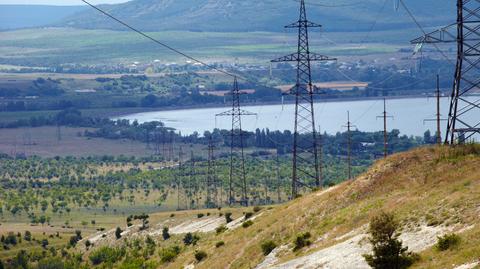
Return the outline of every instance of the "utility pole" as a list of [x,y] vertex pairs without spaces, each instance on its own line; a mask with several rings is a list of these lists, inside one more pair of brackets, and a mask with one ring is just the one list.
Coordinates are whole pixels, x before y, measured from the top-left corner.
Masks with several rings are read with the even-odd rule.
[[435,121],[436,123],[436,130],[437,128],[436,135],[436,142],[439,146],[440,145],[442,144],[441,125],[441,121],[446,121],[446,119],[442,119],[441,116],[441,109],[440,104],[441,96],[440,85],[439,76],[437,73],[436,80],[436,92],[435,96],[436,100],[436,118],[434,119],[426,119],[425,118],[424,123],[430,121]]
[[181,145],[179,149],[178,171],[176,175],[177,179],[177,211],[181,210],[182,209],[181,204],[181,192],[183,188],[182,183],[184,175],[183,159],[184,157],[183,148]]
[[480,53],[477,51],[480,46],[480,29],[478,25],[480,14],[480,1],[462,0],[457,0],[457,21],[450,25],[441,29],[427,34],[410,42],[414,44],[456,43],[457,47],[457,59],[454,82],[451,96],[445,143],[452,145],[465,143],[474,136],[480,134],[480,110],[479,101],[468,98],[470,94],[473,94],[480,86],[480,80],[477,78],[480,71]]
[[347,124],[344,126],[342,127],[347,128],[347,149],[348,173],[348,179],[352,179],[352,146],[351,133],[351,129],[357,126],[352,125],[352,124],[350,121],[349,111],[347,111]]
[[308,28],[321,27],[321,25],[308,21],[305,6],[305,0],[300,0],[300,13],[298,21],[285,27],[288,28],[298,28],[298,43],[297,52],[274,60],[271,62],[296,62],[297,66],[297,74],[296,85],[290,90],[290,94],[295,96],[295,120],[293,152],[292,191],[292,199],[298,196],[300,187],[321,187],[318,159],[317,136],[314,114],[313,97],[317,90],[312,84],[311,65],[311,61],[331,61],[336,59],[310,52]]
[[318,148],[319,166],[319,172],[320,182],[322,182],[322,184],[324,180],[323,171],[323,144],[321,130],[321,126],[319,126],[318,137]]
[[277,148],[276,159],[276,166],[277,184],[277,202],[280,203],[281,203],[281,181],[280,166],[280,162],[279,157],[278,150]]
[[242,122],[241,120],[242,116],[254,116],[255,114],[241,109],[240,100],[240,95],[242,94],[239,89],[237,79],[235,76],[233,87],[230,94],[232,97],[232,109],[230,110],[216,115],[217,117],[222,116],[228,116],[232,118],[232,125],[230,136],[230,164],[229,187],[229,200],[228,202],[230,206],[237,203],[243,206],[248,206],[248,193],[246,180],[244,148],[244,134],[242,128]]
[[214,155],[215,145],[212,137],[210,135],[209,139],[208,152],[208,165],[206,187],[207,193],[206,204],[207,208],[214,208],[219,205],[218,200],[218,182],[216,174],[215,159],[215,153]]
[[56,131],[57,137],[57,142],[60,142],[62,140],[61,127],[59,123],[57,123],[57,127]]
[[382,115],[383,116],[378,116],[377,119],[380,118],[384,119],[383,120],[383,124],[384,128],[383,127],[384,143],[384,158],[387,158],[388,154],[388,138],[387,123],[387,119],[389,118],[393,118],[393,116],[388,116],[387,110],[386,107],[386,98],[383,99],[384,107],[384,109]]
[[198,204],[199,200],[198,195],[198,184],[196,174],[195,160],[193,150],[191,150],[190,163],[189,183],[188,200],[189,198],[190,209],[194,208],[198,209]]

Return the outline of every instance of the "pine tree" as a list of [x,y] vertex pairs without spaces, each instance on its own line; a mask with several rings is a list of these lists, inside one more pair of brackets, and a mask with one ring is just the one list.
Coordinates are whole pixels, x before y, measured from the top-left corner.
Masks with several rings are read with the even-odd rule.
[[370,266],[375,269],[402,269],[410,267],[418,258],[418,255],[408,251],[408,247],[403,247],[402,242],[398,239],[401,233],[397,232],[399,224],[395,219],[393,214],[382,212],[381,214],[373,218],[370,223],[370,241],[373,246],[373,255],[367,254],[363,256]]

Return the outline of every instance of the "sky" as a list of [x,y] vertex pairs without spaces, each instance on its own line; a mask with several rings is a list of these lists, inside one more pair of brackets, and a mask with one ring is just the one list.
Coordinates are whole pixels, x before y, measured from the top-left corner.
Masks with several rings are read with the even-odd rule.
[[[0,0],[0,4],[12,4],[21,5],[25,4],[32,5],[62,5],[66,6],[77,5],[83,5],[82,1],[78,0]],[[129,0],[90,0],[89,2],[93,4],[110,4],[126,2]]]

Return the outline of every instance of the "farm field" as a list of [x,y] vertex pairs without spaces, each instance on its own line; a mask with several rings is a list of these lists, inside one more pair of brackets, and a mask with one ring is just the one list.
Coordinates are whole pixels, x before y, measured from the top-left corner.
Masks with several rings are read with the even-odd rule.
[[[152,61],[159,58],[162,62],[176,62],[181,63],[185,60],[130,32],[103,30],[85,30],[62,28],[45,28],[32,30],[20,30],[8,32],[3,32],[0,38],[0,58],[7,64],[19,66],[36,66],[74,63],[92,63],[100,60],[109,62],[126,63],[136,61]],[[224,33],[202,32],[152,32],[152,36],[167,43],[174,43],[177,47],[186,51],[209,62],[219,62],[237,57],[242,62],[262,62],[266,64],[269,60],[290,52],[295,49],[295,34],[282,32],[256,32]],[[396,53],[402,47],[410,48],[408,40],[411,33],[408,29],[396,31],[367,33],[358,32],[346,33],[312,33],[312,50],[333,56],[369,56],[374,55],[378,58],[384,58]],[[365,43],[367,35],[370,43]]]

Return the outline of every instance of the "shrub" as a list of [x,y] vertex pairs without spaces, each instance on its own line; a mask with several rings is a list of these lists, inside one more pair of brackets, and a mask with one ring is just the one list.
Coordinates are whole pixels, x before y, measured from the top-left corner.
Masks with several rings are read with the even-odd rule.
[[224,241],[220,241],[215,244],[216,248],[219,248],[225,245],[225,242]]
[[228,228],[224,225],[222,225],[216,228],[216,233],[217,235],[222,233],[228,230]]
[[410,267],[418,258],[418,255],[408,251],[408,247],[403,247],[401,241],[397,238],[401,235],[397,231],[399,227],[399,223],[395,219],[394,214],[384,213],[384,212],[370,220],[370,225],[369,232],[371,236],[369,240],[373,246],[373,255],[367,254],[363,255],[368,264],[373,268],[378,269],[385,269],[394,268],[401,269]]
[[197,218],[203,218],[205,215],[202,213],[198,213],[197,216]]
[[253,209],[254,212],[257,213],[262,210],[262,207],[258,206],[255,206]]
[[246,220],[252,217],[253,216],[253,212],[249,212],[245,213],[245,216],[244,216]]
[[200,262],[206,258],[208,256],[206,252],[201,250],[200,251],[196,251],[194,257],[195,255],[195,259],[199,262]]
[[180,247],[176,246],[172,246],[174,247],[166,248],[162,249],[160,252],[160,258],[162,263],[165,263],[174,261],[181,251]]
[[126,252],[124,248],[118,249],[120,248],[113,248],[105,246],[94,251],[89,255],[89,258],[93,265],[98,265],[104,263],[108,263],[112,264],[117,262],[123,258],[125,256]]
[[85,243],[85,245],[87,249],[87,251],[90,247],[92,245],[90,240],[86,240]]
[[117,240],[121,238],[122,236],[122,232],[123,232],[121,228],[119,227],[117,227],[115,232],[115,236]]
[[29,241],[33,240],[32,239],[32,235],[30,231],[26,231],[24,234],[24,240]]
[[226,212],[225,215],[226,223],[229,223],[233,221],[232,217],[232,213],[230,212]]
[[264,255],[266,256],[270,254],[277,246],[272,240],[270,240],[263,242],[261,245],[262,250]]
[[63,269],[67,267],[65,265],[61,258],[51,257],[48,258],[44,258],[39,261],[37,267],[33,267],[35,268],[40,269]]
[[183,239],[184,244],[188,246],[189,245],[196,245],[196,244],[200,239],[201,238],[197,235],[193,235],[192,233],[187,233]]
[[294,243],[294,251],[297,251],[311,244],[311,242],[309,239],[311,238],[311,234],[309,232],[305,232],[296,236]]
[[47,239],[43,239],[41,242],[41,244],[42,248],[47,249],[45,248],[49,245],[49,241]]
[[164,240],[168,240],[170,238],[169,229],[168,227],[164,227],[162,231],[162,236]]
[[440,251],[445,251],[452,248],[456,246],[460,243],[461,239],[457,234],[451,233],[453,234],[447,234],[441,237],[438,237],[438,241],[436,245],[436,248]]
[[243,222],[242,225],[243,228],[247,228],[253,225],[253,222],[250,220]]

